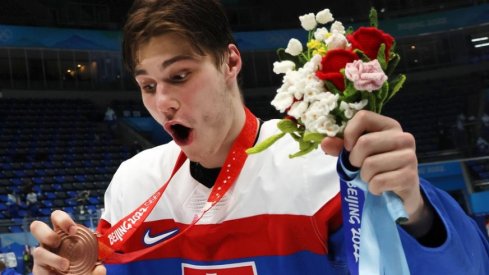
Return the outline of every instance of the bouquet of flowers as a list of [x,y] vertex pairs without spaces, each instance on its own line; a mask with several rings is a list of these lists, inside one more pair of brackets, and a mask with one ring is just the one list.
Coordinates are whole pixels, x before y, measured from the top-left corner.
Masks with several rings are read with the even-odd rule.
[[[254,147],[247,150],[249,154],[261,152],[288,133],[299,143],[299,151],[289,156],[291,158],[307,154],[317,148],[324,136],[341,137],[347,122],[358,111],[364,109],[380,113],[384,105],[399,91],[406,79],[405,75],[391,76],[401,57],[395,52],[395,39],[378,28],[377,12],[374,8],[370,12],[370,27],[361,27],[354,31],[351,27],[346,31],[341,22],[335,21],[329,9],[325,9],[316,14],[310,13],[299,17],[302,27],[309,33],[306,48],[298,39],[292,38],[285,49],[281,48],[277,52],[280,61],[274,63],[273,71],[278,74],[284,74],[283,82],[271,104],[278,110],[287,115],[278,124],[281,133],[268,138]],[[325,24],[330,24],[329,31]]]

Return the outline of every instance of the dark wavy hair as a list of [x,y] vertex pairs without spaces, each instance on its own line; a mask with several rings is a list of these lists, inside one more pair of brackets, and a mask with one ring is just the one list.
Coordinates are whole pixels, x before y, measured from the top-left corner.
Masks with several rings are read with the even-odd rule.
[[125,25],[123,29],[123,38],[122,47],[124,63],[131,73],[134,73],[135,66],[138,64],[137,53],[141,45],[148,42],[153,37],[168,33],[175,33],[182,36],[193,48],[197,54],[203,55],[210,54],[214,60],[217,67],[222,64],[229,44],[235,44],[231,29],[223,7],[218,0],[136,0],[131,8]]

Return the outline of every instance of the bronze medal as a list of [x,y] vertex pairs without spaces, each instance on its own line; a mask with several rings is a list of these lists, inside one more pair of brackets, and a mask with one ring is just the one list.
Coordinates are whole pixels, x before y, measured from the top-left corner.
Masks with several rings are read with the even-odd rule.
[[91,273],[98,261],[98,242],[94,232],[82,225],[77,224],[77,231],[75,235],[71,236],[61,230],[57,230],[56,232],[61,238],[60,246],[53,252],[64,258],[68,259],[70,262],[70,266],[68,270],[62,274],[85,275]]

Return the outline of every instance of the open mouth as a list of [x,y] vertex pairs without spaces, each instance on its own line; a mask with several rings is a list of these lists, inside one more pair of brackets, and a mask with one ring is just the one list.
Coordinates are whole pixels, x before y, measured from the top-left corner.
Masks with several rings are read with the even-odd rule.
[[189,143],[190,141],[190,136],[192,129],[188,127],[184,126],[180,124],[174,124],[170,126],[171,134],[176,143],[180,145],[185,145]]

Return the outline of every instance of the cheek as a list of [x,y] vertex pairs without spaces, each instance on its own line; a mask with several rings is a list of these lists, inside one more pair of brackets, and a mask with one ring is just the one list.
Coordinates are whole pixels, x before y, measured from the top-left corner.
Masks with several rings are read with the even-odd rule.
[[153,109],[150,103],[151,103],[148,97],[149,96],[142,95],[142,100],[143,104],[147,110],[151,112],[152,108]]
[[159,123],[160,123],[157,116],[157,109],[155,103],[155,102],[150,96],[146,95],[142,95],[142,101],[144,106],[155,120]]

